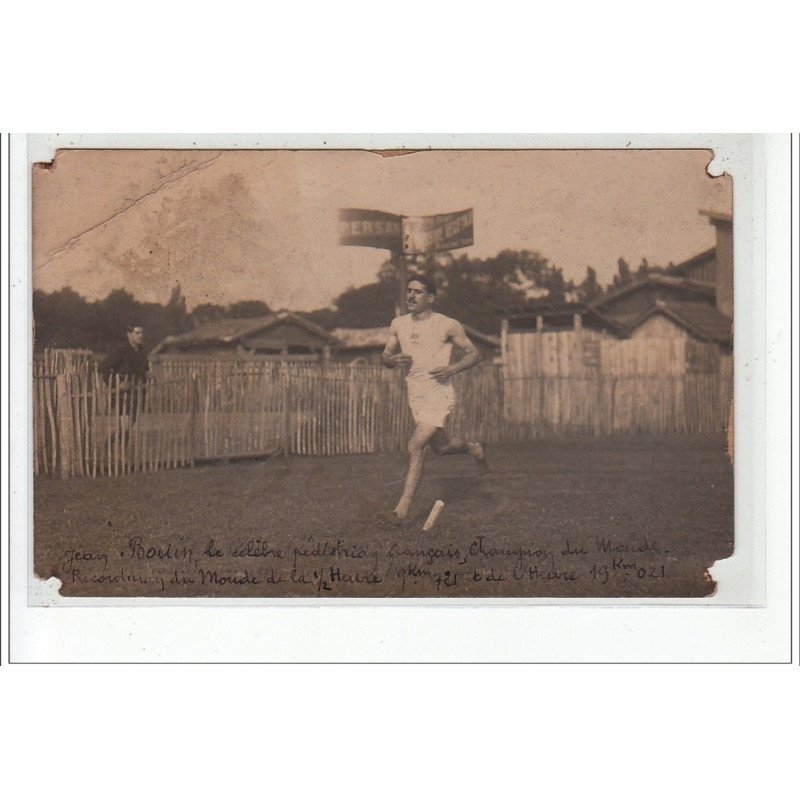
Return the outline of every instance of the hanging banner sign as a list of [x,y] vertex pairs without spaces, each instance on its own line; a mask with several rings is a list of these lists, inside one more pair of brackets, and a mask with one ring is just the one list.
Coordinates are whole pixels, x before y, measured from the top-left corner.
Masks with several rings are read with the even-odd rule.
[[339,228],[340,244],[381,248],[397,252],[402,252],[402,217],[382,211],[349,208],[339,210]]
[[409,254],[429,254],[469,246],[474,243],[473,210],[469,209],[453,213],[419,217],[403,217],[380,211],[348,208],[339,210],[339,235],[341,244],[374,247]]
[[425,254],[445,251],[472,245],[474,241],[473,220],[473,209],[468,209],[458,212],[422,217],[411,217],[403,218],[403,252],[410,254]]

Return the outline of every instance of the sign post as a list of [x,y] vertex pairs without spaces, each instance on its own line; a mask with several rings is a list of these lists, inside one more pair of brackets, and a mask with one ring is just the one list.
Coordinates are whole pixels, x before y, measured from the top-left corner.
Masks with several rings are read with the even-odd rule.
[[406,309],[406,287],[408,271],[407,266],[407,258],[403,252],[397,252],[392,255],[397,265],[398,283],[398,293],[396,305],[396,316],[402,315]]

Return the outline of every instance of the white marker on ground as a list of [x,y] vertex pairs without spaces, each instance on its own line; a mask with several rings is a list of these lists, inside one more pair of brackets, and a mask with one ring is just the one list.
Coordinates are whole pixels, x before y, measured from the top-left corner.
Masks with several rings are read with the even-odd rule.
[[423,531],[429,531],[434,527],[441,512],[444,507],[444,504],[442,500],[437,500],[434,504],[423,527]]

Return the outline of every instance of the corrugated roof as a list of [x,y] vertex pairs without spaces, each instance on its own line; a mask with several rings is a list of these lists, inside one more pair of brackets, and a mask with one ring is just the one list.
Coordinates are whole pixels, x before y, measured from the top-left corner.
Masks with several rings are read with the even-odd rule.
[[691,334],[697,338],[707,341],[728,345],[732,342],[732,319],[714,307],[704,303],[698,303],[679,301],[663,301],[659,300],[629,327],[629,334],[653,314],[660,313],[671,319],[677,324],[683,327]]

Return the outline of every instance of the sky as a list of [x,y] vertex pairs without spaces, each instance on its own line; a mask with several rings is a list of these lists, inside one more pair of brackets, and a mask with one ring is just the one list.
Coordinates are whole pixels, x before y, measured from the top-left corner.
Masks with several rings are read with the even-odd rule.
[[635,269],[643,257],[653,266],[680,262],[714,245],[714,229],[698,211],[732,212],[732,182],[728,177],[712,178],[705,172],[713,154],[708,150],[433,150],[389,157],[365,151],[76,150],[59,152],[53,163],[33,166],[33,287],[48,292],[68,286],[89,299],[101,299],[114,289],[124,288],[140,300],[165,303],[178,283],[190,309],[199,304],[263,300],[273,309],[310,310],[328,305],[346,288],[373,282],[388,253],[383,250],[337,244],[337,209],[344,207],[376,209],[402,215],[426,215],[474,208],[474,245],[453,252],[483,259],[505,249],[531,249],[562,269],[566,278],[581,282],[589,265],[597,270],[600,283],[609,283],[621,256]]

